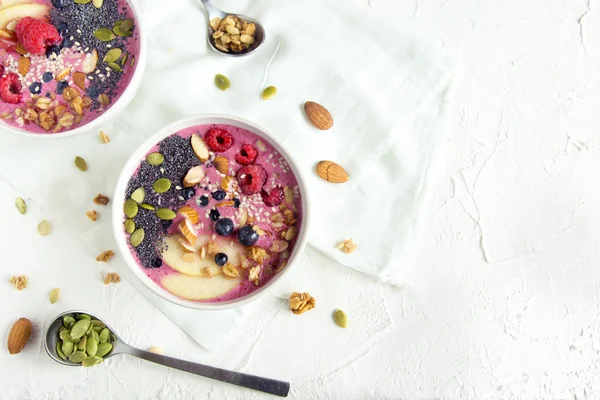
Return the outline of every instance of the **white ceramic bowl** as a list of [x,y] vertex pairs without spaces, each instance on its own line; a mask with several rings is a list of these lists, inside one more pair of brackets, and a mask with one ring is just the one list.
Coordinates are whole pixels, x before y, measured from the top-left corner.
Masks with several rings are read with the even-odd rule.
[[[229,115],[207,114],[180,120],[165,127],[142,144],[132,155],[127,162],[118,180],[113,199],[112,217],[113,231],[120,254],[134,274],[147,288],[157,295],[175,304],[192,309],[205,310],[219,310],[232,308],[246,304],[263,296],[296,265],[301,254],[306,245],[309,219],[309,209],[305,182],[296,163],[280,142],[264,128],[247,120]],[[216,303],[205,303],[186,300],[169,293],[151,280],[137,263],[130,251],[123,225],[124,216],[123,207],[127,185],[132,175],[136,170],[140,162],[151,148],[166,137],[185,128],[204,124],[227,124],[248,130],[263,138],[273,146],[288,162],[297,179],[302,199],[302,215],[301,228],[293,251],[285,268],[274,276],[268,283],[249,294],[243,297],[228,301]]]
[[32,133],[25,130],[14,127],[4,123],[0,123],[0,129],[23,136],[45,139],[58,139],[73,136],[82,133],[88,133],[93,131],[112,119],[130,103],[134,96],[141,82],[146,64],[147,49],[145,32],[140,10],[135,0],[127,0],[134,14],[136,22],[136,30],[139,36],[140,46],[139,56],[137,56],[136,67],[132,78],[122,94],[112,106],[102,114],[91,122],[68,131],[49,134],[41,133]]

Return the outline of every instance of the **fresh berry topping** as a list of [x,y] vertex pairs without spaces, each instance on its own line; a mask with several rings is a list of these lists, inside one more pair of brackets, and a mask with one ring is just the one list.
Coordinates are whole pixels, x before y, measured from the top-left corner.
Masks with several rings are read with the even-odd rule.
[[201,207],[206,207],[208,205],[209,201],[209,199],[207,195],[203,195],[199,198],[198,203],[198,205],[203,206]]
[[70,48],[74,45],[75,41],[69,36],[70,37],[64,37],[64,38],[61,44],[61,48]]
[[243,167],[238,171],[237,176],[238,181],[241,189],[244,194],[249,195],[255,194],[260,192],[262,187],[265,183],[267,179],[267,172],[261,165],[257,164],[255,165],[250,165]]
[[18,76],[14,73],[10,73],[6,76],[1,78],[0,81],[0,97],[5,103],[9,103],[16,104],[21,102],[21,95],[20,93],[22,88]]
[[240,199],[238,198],[234,198],[233,200],[234,204],[234,208],[239,208],[241,203]]
[[205,136],[205,140],[208,145],[213,151],[218,152],[223,152],[229,149],[233,144],[233,137],[230,133],[223,129],[217,128],[212,128],[207,132]]
[[219,266],[223,266],[227,263],[228,259],[228,258],[227,254],[223,253],[217,253],[215,257],[215,263]]
[[54,54],[56,58],[60,53],[61,49],[62,48],[57,45],[52,45],[47,48],[45,54],[47,58],[49,58]]
[[90,86],[88,90],[88,94],[90,98],[95,99],[100,95],[100,91],[97,86]]
[[39,94],[41,91],[42,86],[41,83],[37,82],[33,82],[29,87],[30,92],[33,94]]
[[251,164],[255,162],[258,155],[256,148],[250,144],[247,143],[242,145],[240,152],[237,153],[234,158],[235,158],[236,162],[242,165],[247,165]]
[[67,24],[66,22],[62,22],[55,26],[58,31],[60,35],[64,37],[68,32],[69,34],[69,29]]
[[268,191],[262,188],[261,194],[264,204],[270,207],[277,206],[283,201],[284,197],[284,193],[282,187],[276,187]]
[[151,262],[153,268],[160,268],[162,265],[162,259],[161,259],[157,257],[152,260],[152,264]]
[[63,8],[67,6],[70,2],[69,0],[51,0],[53,7],[58,8]]
[[3,65],[0,65],[0,75],[3,75],[5,71],[5,69]]
[[218,210],[214,209],[210,211],[209,216],[212,221],[216,221],[220,218],[220,214]]
[[57,94],[62,95],[63,91],[69,86],[69,83],[66,81],[60,81],[59,83],[58,81],[56,88]]
[[15,28],[19,41],[28,52],[34,54],[45,54],[47,46],[52,46],[60,41],[61,37],[56,28],[51,24],[29,17],[23,17],[17,24]]
[[234,227],[233,221],[231,219],[227,218],[223,218],[218,220],[215,224],[215,230],[218,235],[223,236],[229,236],[232,234]]
[[45,72],[42,78],[43,82],[49,82],[53,80],[53,74],[50,72]]
[[248,225],[241,228],[238,232],[237,236],[239,243],[245,246],[252,246],[258,241],[259,237],[258,233],[252,228],[253,227]]
[[190,187],[186,188],[184,188],[181,193],[182,197],[186,200],[188,200],[195,196],[196,192],[194,188]]
[[219,201],[223,200],[226,196],[226,192],[222,190],[218,190],[212,193],[212,197],[216,200]]
[[162,220],[161,222],[161,226],[166,230],[173,224],[173,220]]

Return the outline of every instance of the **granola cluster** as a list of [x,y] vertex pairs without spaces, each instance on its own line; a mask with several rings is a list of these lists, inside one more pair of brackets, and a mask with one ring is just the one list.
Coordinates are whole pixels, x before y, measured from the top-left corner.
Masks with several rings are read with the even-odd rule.
[[213,32],[213,37],[216,48],[224,52],[229,52],[238,53],[247,50],[255,41],[255,35],[256,27],[254,23],[250,23],[233,15],[228,15],[224,18],[215,18],[210,21],[210,26]]

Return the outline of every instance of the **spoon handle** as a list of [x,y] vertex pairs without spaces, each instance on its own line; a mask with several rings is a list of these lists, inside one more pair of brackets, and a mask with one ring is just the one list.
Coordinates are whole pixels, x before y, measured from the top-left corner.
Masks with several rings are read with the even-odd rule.
[[209,16],[209,19],[212,19],[214,16],[218,16],[219,14],[223,14],[222,11],[217,8],[212,4],[211,0],[200,0],[201,4],[202,3],[206,10]]
[[237,385],[272,394],[283,397],[287,397],[290,387],[290,383],[246,374],[245,374],[182,360],[162,355],[132,348],[127,353],[146,360],[152,362],[176,369],[213,379]]

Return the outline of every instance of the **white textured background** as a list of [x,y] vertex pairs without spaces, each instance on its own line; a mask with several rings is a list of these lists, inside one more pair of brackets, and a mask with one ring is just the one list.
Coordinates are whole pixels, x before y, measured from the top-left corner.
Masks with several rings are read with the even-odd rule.
[[[600,225],[600,139],[596,137],[600,124],[600,2],[592,0],[358,0],[356,6],[371,10],[428,40],[453,50],[463,61],[464,74],[449,137],[447,171],[436,192],[424,249],[405,289],[387,287],[333,264],[317,253],[308,252],[302,266],[279,287],[281,297],[293,289],[308,290],[317,298],[319,308],[298,318],[286,310],[283,300],[275,296],[262,300],[260,310],[232,344],[215,353],[204,352],[126,283],[107,287],[99,283],[101,271],[110,267],[99,265],[81,242],[56,223],[52,237],[38,238],[34,228],[45,212],[31,203],[31,212],[24,218],[12,209],[20,183],[0,181],[0,321],[3,344],[11,322],[25,315],[37,324],[32,342],[21,355],[9,356],[4,343],[0,351],[0,399],[246,399],[266,396],[127,358],[114,358],[94,370],[70,369],[52,363],[41,348],[40,327],[54,314],[72,307],[88,308],[102,315],[132,344],[143,348],[158,344],[166,354],[293,382],[291,397],[301,399],[413,399],[600,398],[600,347],[598,330],[600,313],[598,229]],[[66,275],[79,277],[80,286],[62,287],[64,299],[52,306],[45,297]],[[330,312],[340,306],[350,315],[350,327],[344,331],[331,324]],[[31,287],[18,293],[5,281],[13,274],[29,274]]]

